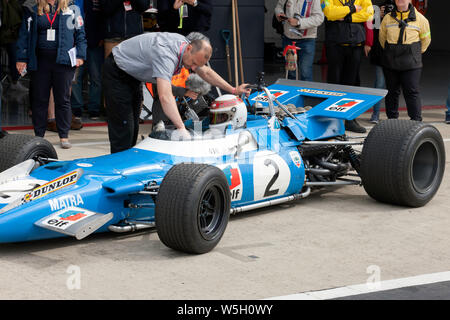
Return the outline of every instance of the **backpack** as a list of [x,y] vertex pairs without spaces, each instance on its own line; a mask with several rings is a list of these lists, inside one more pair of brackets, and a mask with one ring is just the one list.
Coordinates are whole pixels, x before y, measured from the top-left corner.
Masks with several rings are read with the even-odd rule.
[[15,42],[18,38],[20,26],[22,22],[22,9],[17,0],[0,0],[2,3],[3,10],[1,18],[2,24],[0,28],[0,44],[3,45]]

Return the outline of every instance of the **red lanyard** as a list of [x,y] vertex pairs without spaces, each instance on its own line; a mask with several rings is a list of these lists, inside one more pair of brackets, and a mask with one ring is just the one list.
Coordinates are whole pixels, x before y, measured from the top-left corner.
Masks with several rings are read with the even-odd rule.
[[51,21],[48,13],[46,13],[46,17],[47,16],[49,23],[50,21],[51,27],[50,29],[52,29],[52,26],[54,22],[57,15],[57,12],[55,12],[55,13],[52,20]]
[[179,73],[181,71],[182,67],[182,58],[184,50],[187,44],[185,41],[180,47],[180,52],[178,58],[179,61],[176,67],[176,69],[173,75],[175,75]]

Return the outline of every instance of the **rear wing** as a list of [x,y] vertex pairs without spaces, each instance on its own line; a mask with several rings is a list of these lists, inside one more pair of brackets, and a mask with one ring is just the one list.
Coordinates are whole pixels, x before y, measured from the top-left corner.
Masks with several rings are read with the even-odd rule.
[[[359,116],[385,97],[387,90],[352,86],[348,86],[324,83],[300,81],[294,80],[280,79],[268,87],[272,95],[282,104],[292,104],[298,107],[305,107],[309,106],[314,107],[306,113],[307,118],[318,117],[335,118],[339,119],[352,120]],[[254,102],[258,101],[264,106],[268,106],[268,100],[265,93],[257,93],[249,98]]]

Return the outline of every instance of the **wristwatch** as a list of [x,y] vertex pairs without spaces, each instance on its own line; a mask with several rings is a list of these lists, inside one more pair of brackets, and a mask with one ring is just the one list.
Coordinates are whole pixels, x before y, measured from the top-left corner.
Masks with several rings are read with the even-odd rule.
[[193,6],[196,7],[198,5],[198,1],[196,0],[194,0]]

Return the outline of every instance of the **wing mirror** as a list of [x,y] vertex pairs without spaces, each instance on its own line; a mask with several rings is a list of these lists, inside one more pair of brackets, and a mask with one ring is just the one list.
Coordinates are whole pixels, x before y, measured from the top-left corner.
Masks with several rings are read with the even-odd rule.
[[239,157],[240,154],[245,146],[251,142],[253,138],[252,134],[249,131],[245,130],[240,133],[238,137],[238,141],[236,147],[235,158]]

